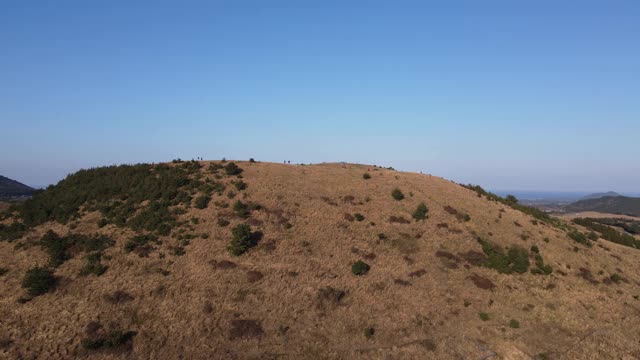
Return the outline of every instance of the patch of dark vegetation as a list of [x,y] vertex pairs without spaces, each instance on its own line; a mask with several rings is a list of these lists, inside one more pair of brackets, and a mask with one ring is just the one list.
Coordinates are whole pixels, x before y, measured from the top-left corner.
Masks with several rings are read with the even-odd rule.
[[393,198],[394,199],[398,201],[402,200],[406,197],[405,196],[399,188],[395,188],[392,192],[391,194]]
[[224,166],[225,173],[230,176],[236,175],[240,175],[243,171],[243,169],[238,166],[235,162],[229,162],[228,164]]
[[573,222],[594,231],[600,233],[602,238],[609,241],[626,246],[638,249],[640,249],[640,240],[636,239],[634,236],[619,232],[610,226],[617,226],[622,227],[626,231],[637,234],[640,229],[640,223],[626,222],[615,219],[604,219],[582,218],[575,218]]
[[125,331],[120,329],[116,329],[108,331],[102,327],[103,326],[96,322],[92,322],[87,325],[85,333],[86,333],[87,337],[81,340],[82,347],[88,350],[117,349],[125,349],[130,350],[132,346],[133,337],[137,334],[135,331]]
[[264,331],[260,322],[256,320],[239,319],[235,319],[231,321],[231,328],[229,334],[229,339],[234,340],[244,338],[259,338],[264,335]]
[[242,180],[237,180],[239,181],[232,181],[232,183],[238,191],[242,191],[247,189],[248,186],[247,183]]
[[253,270],[246,272],[247,280],[249,282],[256,282],[262,279],[264,276],[261,272]]
[[479,315],[480,319],[483,321],[488,321],[490,318],[488,313],[484,312],[480,312]]
[[0,241],[4,240],[11,241],[16,240],[24,236],[27,230],[27,226],[20,222],[15,221],[8,225],[0,223]]
[[241,255],[256,245],[262,237],[262,232],[252,232],[250,225],[246,224],[237,224],[232,230],[232,239],[227,247],[227,249],[232,255],[237,256]]
[[394,279],[394,284],[402,286],[410,286],[412,285],[411,282],[401,279]]
[[364,335],[366,339],[369,339],[373,337],[375,333],[375,329],[372,327],[366,327],[364,331]]
[[0,266],[0,276],[2,276],[8,273],[9,270],[5,268],[1,268]]
[[[85,211],[100,211],[107,222],[120,226],[130,227],[137,231],[144,230],[166,234],[176,225],[174,217],[168,211],[169,206],[181,204],[188,206],[191,201],[190,192],[201,185],[201,181],[192,178],[199,170],[200,164],[196,162],[186,162],[174,165],[155,165],[145,164],[113,166],[82,170],[68,176],[57,184],[37,193],[30,199],[20,205],[19,216],[28,228],[50,221],[64,223],[81,217],[81,208]],[[141,204],[145,202],[150,203],[145,207]]]
[[579,271],[578,276],[579,276],[590,283],[594,285],[598,284],[599,283],[593,276],[593,275],[589,269],[583,268],[579,268]]
[[368,273],[370,269],[370,266],[366,263],[360,260],[359,260],[353,264],[351,268],[352,274],[359,276],[364,275]]
[[505,274],[520,273],[518,274],[526,273],[529,268],[529,259],[527,250],[518,246],[510,247],[506,252],[501,248],[494,244],[480,238],[478,238],[478,241],[481,245],[483,251],[487,257],[487,259],[483,265],[486,267],[494,269],[499,272]]
[[492,290],[496,287],[494,283],[490,280],[477,274],[473,274],[468,277],[473,283],[474,283],[477,288],[488,290]]
[[72,257],[71,254],[75,252],[100,252],[114,245],[115,241],[106,236],[96,234],[91,236],[76,234],[72,234],[62,237],[50,229],[42,237],[39,242],[40,247],[49,255],[49,266],[54,267],[59,266]]
[[364,220],[365,219],[364,215],[360,214],[361,213],[357,213],[353,215],[356,221],[360,222]]
[[424,269],[420,269],[409,273],[408,276],[412,278],[416,277],[417,278],[421,277],[426,274],[426,270]]
[[193,206],[198,209],[205,209],[208,205],[211,199],[211,197],[207,195],[201,195],[196,198]]
[[330,198],[326,196],[322,196],[321,199],[326,203],[329,205],[334,206],[338,206],[337,202]]
[[468,251],[464,253],[460,254],[459,254],[463,259],[471,265],[476,266],[481,266],[489,259],[483,253],[471,250]]
[[389,221],[390,223],[409,224],[410,222],[410,221],[401,216],[393,216],[393,215],[389,217]]
[[520,328],[520,324],[518,320],[512,319],[509,322],[509,327],[515,329],[516,329]]
[[355,219],[356,218],[352,215],[348,213],[345,213],[343,217],[345,221],[353,222]]
[[217,225],[221,227],[225,227],[229,225],[230,223],[227,219],[220,217],[217,221]]
[[215,269],[220,270],[224,270],[236,268],[237,266],[238,265],[233,262],[225,260],[218,261],[214,260],[211,260],[210,263],[213,267]]
[[23,278],[21,286],[26,289],[29,297],[33,298],[44,294],[53,290],[57,284],[57,280],[51,270],[37,266],[27,271],[24,278]]
[[417,207],[415,211],[413,212],[412,217],[417,221],[424,220],[428,218],[428,208],[425,203],[420,203]]
[[535,263],[536,267],[531,269],[531,274],[542,275],[550,275],[553,271],[552,266],[545,264],[541,254],[538,247],[534,245],[531,248],[531,252],[534,253]]
[[117,290],[110,294],[105,294],[104,293],[103,298],[107,303],[114,304],[119,304],[129,302],[135,299],[134,298],[131,294],[121,290]]
[[581,232],[577,230],[573,229],[573,230],[567,233],[568,237],[577,242],[588,247],[591,247],[592,245],[591,241]]
[[461,212],[451,206],[447,205],[445,207],[444,205],[444,210],[448,213],[455,216],[458,221],[463,222],[467,222],[471,220],[471,218],[468,214],[464,213]]
[[146,234],[144,235],[137,235],[133,237],[125,243],[124,250],[127,252],[135,252],[138,256],[142,257],[146,257],[153,249],[150,243],[155,243],[159,245],[161,243],[157,236],[150,234]]
[[371,175],[367,173],[364,173],[363,175],[363,179],[365,179],[366,180],[371,179]]
[[605,284],[609,285],[613,283],[618,284],[622,282],[628,283],[628,280],[627,280],[623,277],[620,275],[616,273],[615,273],[610,276],[604,279],[603,282]]

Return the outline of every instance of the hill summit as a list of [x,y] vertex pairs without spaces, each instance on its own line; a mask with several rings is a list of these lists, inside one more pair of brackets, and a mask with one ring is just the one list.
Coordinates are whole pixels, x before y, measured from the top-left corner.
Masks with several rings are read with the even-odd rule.
[[376,166],[338,163],[297,166],[249,161],[175,161],[171,163],[114,166],[79,171],[21,204],[13,205],[0,219],[0,358],[72,358],[89,356],[102,359],[130,358],[257,359],[491,359],[615,359],[640,357],[638,338],[640,303],[638,253],[633,240],[625,245],[601,239],[600,234],[519,204],[514,197],[501,198],[476,186],[462,186],[435,176],[402,172]]

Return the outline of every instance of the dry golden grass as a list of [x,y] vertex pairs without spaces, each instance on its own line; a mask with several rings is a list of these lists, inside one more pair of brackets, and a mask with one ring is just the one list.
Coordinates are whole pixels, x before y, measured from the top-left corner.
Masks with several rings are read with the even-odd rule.
[[[193,238],[184,256],[173,256],[170,250],[177,240],[163,237],[163,244],[146,258],[122,251],[124,243],[134,233],[111,225],[100,229],[96,224],[100,217],[96,212],[83,217],[74,232],[109,234],[118,244],[106,251],[108,270],[103,276],[77,276],[85,261],[79,255],[55,270],[61,280],[56,290],[20,305],[16,300],[24,293],[19,284],[26,270],[37,264],[45,265],[48,257],[34,244],[48,228],[64,234],[70,230],[64,225],[48,223],[15,242],[0,242],[0,265],[10,271],[0,278],[0,358],[67,359],[89,356],[100,359],[478,359],[486,358],[527,359],[544,352],[551,359],[634,359],[640,357],[640,300],[638,251],[601,240],[589,250],[572,241],[561,231],[543,224],[513,209],[477,197],[475,193],[438,177],[348,164],[324,164],[305,166],[240,162],[248,188],[235,197],[265,206],[247,220],[265,235],[256,248],[237,258],[225,251],[234,225],[245,221],[214,205],[219,199],[232,203],[225,195],[214,197],[206,210],[191,209],[181,218],[200,218],[192,233],[209,235],[207,239]],[[483,252],[475,237],[480,236],[500,245],[538,246],[545,261],[555,269],[552,275],[504,275],[476,265],[477,254]],[[80,343],[98,324],[105,328],[137,331],[131,346],[111,351],[88,351]],[[410,215],[422,201],[429,207],[429,218],[416,223]],[[367,275],[353,276],[350,265],[360,259],[372,266]],[[446,205],[471,216],[466,222],[444,210]],[[616,272],[627,281],[608,284],[602,280]],[[393,188],[400,188],[406,197],[400,202],[390,197]],[[364,214],[364,221],[348,221],[344,214]],[[408,224],[388,222],[392,215],[410,220]],[[232,222],[223,228],[216,224],[221,214]],[[588,270],[597,283],[586,280],[582,269]],[[511,318],[520,321],[519,329],[509,328]],[[479,312],[489,313],[489,321],[480,320]],[[375,330],[372,336],[364,336],[367,327]],[[362,179],[367,171],[372,179]]]

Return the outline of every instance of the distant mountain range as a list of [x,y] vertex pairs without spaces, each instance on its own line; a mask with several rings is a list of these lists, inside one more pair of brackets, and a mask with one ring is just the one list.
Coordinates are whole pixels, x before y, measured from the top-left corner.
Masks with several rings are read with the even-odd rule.
[[570,212],[597,211],[596,212],[619,214],[623,214],[635,216],[640,216],[640,198],[636,197],[616,196],[606,196],[602,197],[584,199],[565,206],[563,210]]
[[35,189],[31,187],[14,180],[0,175],[0,199],[4,199],[24,196],[28,196],[32,195]]
[[622,195],[612,191],[608,191],[610,192],[598,193],[596,193],[585,196],[580,199],[581,200],[585,200],[596,199],[604,197],[619,197],[624,195]]

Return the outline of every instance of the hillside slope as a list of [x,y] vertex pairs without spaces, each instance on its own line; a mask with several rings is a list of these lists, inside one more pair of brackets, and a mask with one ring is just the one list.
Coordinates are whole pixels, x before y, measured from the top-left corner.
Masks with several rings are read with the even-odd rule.
[[36,190],[32,188],[19,182],[6,177],[0,175],[0,199],[21,196],[29,196]]
[[565,206],[565,211],[573,212],[594,211],[604,213],[622,214],[634,216],[640,216],[640,198],[620,196],[607,196],[599,198],[586,200],[581,200]]
[[[288,165],[238,161],[241,171],[219,161],[136,167],[92,169],[75,175],[28,201],[23,209],[6,216],[0,229],[5,239],[0,245],[0,313],[0,358],[65,359],[90,356],[99,359],[141,358],[236,359],[632,359],[640,357],[639,251],[603,240],[584,240],[563,224],[547,223],[439,177],[350,164]],[[37,265],[48,267],[55,277],[55,288],[41,281],[30,296],[21,285],[27,271]],[[235,257],[228,249],[235,232],[236,239],[249,239],[247,251]],[[359,260],[371,266],[366,274],[355,276],[352,267]],[[419,221],[412,217],[422,202],[428,207],[428,218]],[[239,224],[249,224],[254,235],[244,237]],[[398,188],[405,197],[398,201],[391,195]],[[566,235],[569,230],[582,244]]]

